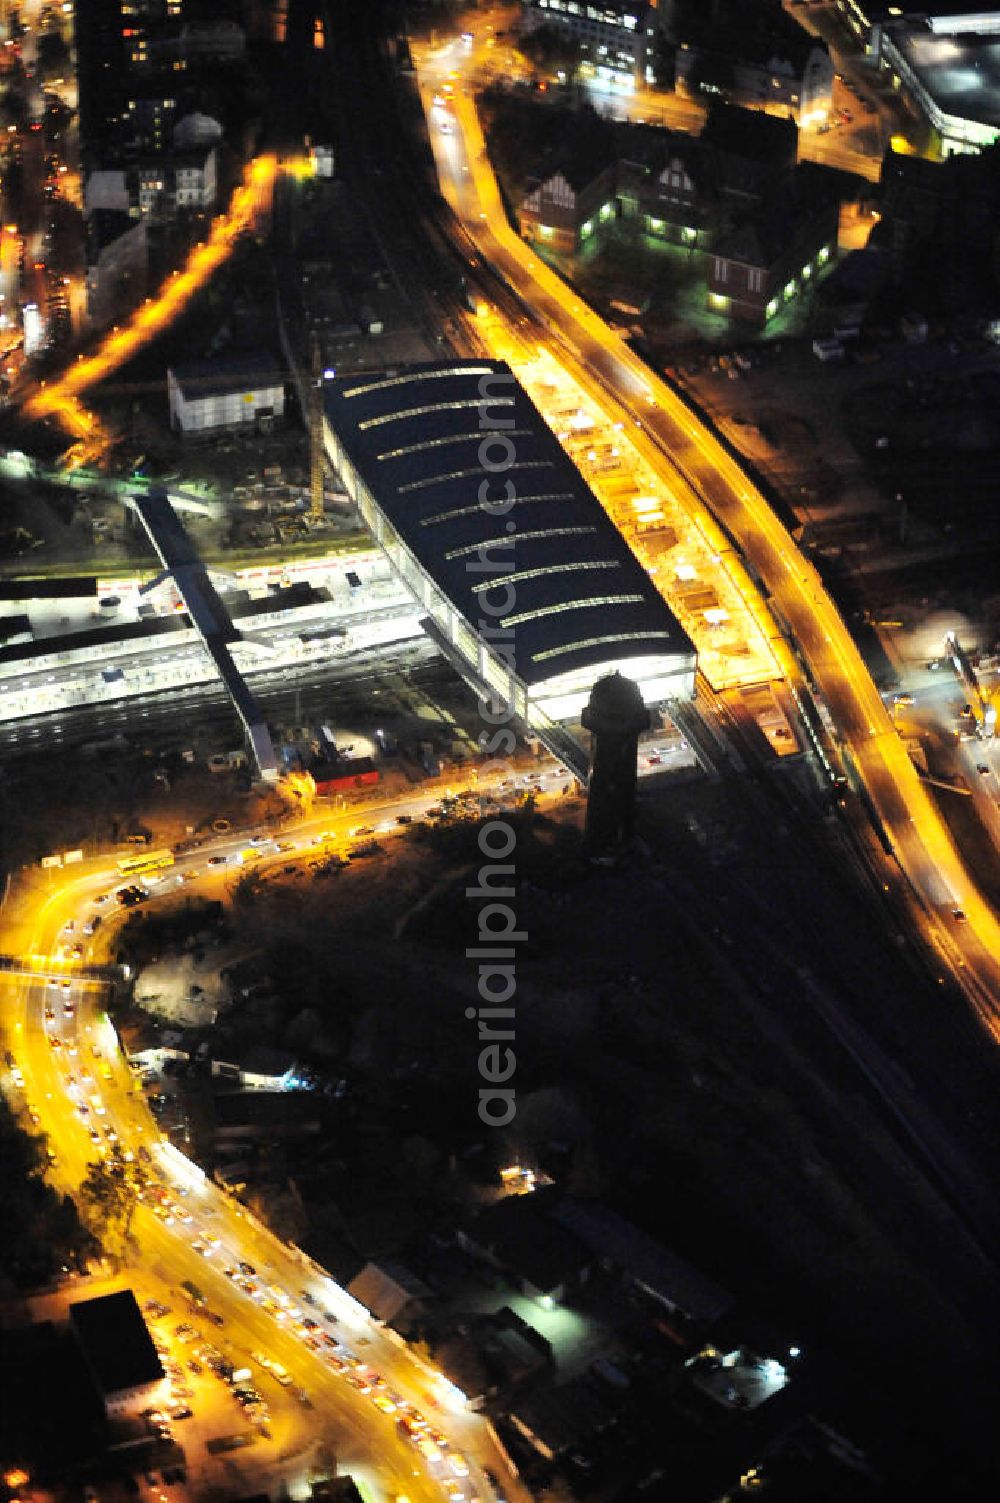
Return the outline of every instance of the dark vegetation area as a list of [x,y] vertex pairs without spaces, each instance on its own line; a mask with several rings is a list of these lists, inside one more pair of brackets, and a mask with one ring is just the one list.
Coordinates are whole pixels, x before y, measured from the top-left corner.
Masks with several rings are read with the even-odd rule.
[[196,947],[199,935],[216,942],[229,936],[229,925],[225,922],[223,904],[218,901],[197,897],[183,900],[182,905],[158,910],[136,909],[129,914],[117,937],[117,958],[138,970],[164,955]]
[[[950,1261],[931,1202],[899,1170],[898,1147],[831,1053],[823,1030],[797,993],[796,968],[837,932],[855,936],[829,977],[860,1005],[865,976],[879,975],[884,1039],[916,1073],[940,1057],[924,1001],[924,984],[887,942],[878,922],[813,851],[814,882],[802,884],[801,859],[782,846],[791,833],[754,799],[738,814],[718,790],[692,789],[649,806],[644,822],[649,848],[618,870],[595,869],[582,860],[576,822],[525,812],[516,815],[516,914],[528,937],[518,949],[515,1032],[517,1115],[509,1129],[489,1134],[478,1120],[477,1034],[465,1011],[476,1004],[477,903],[466,895],[482,863],[473,821],[419,828],[346,866],[330,861],[240,879],[225,936],[246,958],[231,969],[233,1000],[211,1036],[213,1054],[260,1042],[289,1049],[315,1080],[301,1110],[320,1124],[317,1136],[266,1145],[267,1175],[294,1185],[296,1205],[280,1207],[281,1224],[342,1278],[373,1256],[414,1259],[429,1230],[449,1231],[482,1197],[502,1162],[519,1162],[549,1171],[562,1190],[614,1204],[808,1346],[848,1361],[906,1413],[922,1392],[899,1376],[928,1364],[951,1375],[970,1424],[979,1368],[973,1311],[978,1274],[961,1287],[935,1272]],[[990,1111],[985,1083],[963,1082],[965,1109]],[[171,932],[152,917],[134,925],[160,946]],[[205,1091],[193,1065],[188,1090]]]
[[48,1165],[45,1136],[28,1132],[19,1124],[6,1100],[0,1095],[0,1292],[5,1298],[24,1290],[46,1285],[65,1270],[83,1271],[87,1260],[98,1252],[96,1242],[80,1221],[74,1202],[45,1183],[43,1175]]
[[[197,825],[227,811],[226,805],[244,806],[240,785],[243,774],[214,777],[203,768],[184,763],[179,749],[155,751],[150,747],[122,741],[120,745],[68,753],[65,757],[38,755],[7,762],[0,770],[0,870],[10,871],[37,863],[43,855],[68,849],[112,846],[134,833],[168,843],[182,837],[188,822]],[[193,735],[190,725],[183,733]]]
[[943,532],[978,538],[986,547],[1000,547],[1000,510],[992,503],[1000,478],[1000,437],[994,417],[1000,393],[1000,371],[981,371],[974,374],[959,373],[868,384],[848,396],[843,407],[849,431],[860,453],[869,455],[873,475],[884,490],[902,495],[914,515],[935,523]]
[[540,99],[528,93],[514,97],[506,88],[491,86],[480,97],[480,107],[491,160],[507,193],[518,199],[531,177],[544,177],[547,167],[569,154],[589,163],[595,175],[606,162],[613,160],[617,141],[623,139],[622,129],[601,115],[588,102],[554,103],[549,99]]
[[953,155],[941,164],[889,158],[881,196],[885,211],[881,222],[872,233],[871,245],[889,248],[894,254],[893,288],[887,296],[901,312],[916,308],[929,316],[994,316],[1000,307],[1000,147],[995,146],[976,155]]

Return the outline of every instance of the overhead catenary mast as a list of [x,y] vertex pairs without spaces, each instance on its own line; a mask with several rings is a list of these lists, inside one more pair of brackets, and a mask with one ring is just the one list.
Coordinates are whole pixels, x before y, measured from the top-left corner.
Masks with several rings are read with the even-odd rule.
[[314,522],[322,520],[324,513],[324,499],[323,380],[322,357],[318,338],[314,335],[312,342],[309,410],[310,462],[310,515]]

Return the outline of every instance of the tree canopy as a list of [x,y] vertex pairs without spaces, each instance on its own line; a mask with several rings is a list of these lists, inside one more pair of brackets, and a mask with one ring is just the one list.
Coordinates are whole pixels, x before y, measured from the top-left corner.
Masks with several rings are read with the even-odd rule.
[[139,1165],[118,1154],[110,1160],[98,1160],[90,1164],[79,1191],[84,1216],[93,1234],[111,1256],[123,1257],[128,1248],[135,1209],[147,1177]]
[[42,1135],[25,1132],[18,1123],[6,1101],[0,1098],[0,1228],[0,1284],[14,1290],[47,1283],[65,1267],[81,1268],[98,1250],[92,1235],[82,1226],[73,1202],[45,1182],[44,1171],[47,1165],[47,1139]]
[[582,56],[579,42],[567,31],[557,25],[544,24],[524,34],[518,42],[518,49],[526,59],[539,69],[553,71],[564,71],[572,80],[580,64]]

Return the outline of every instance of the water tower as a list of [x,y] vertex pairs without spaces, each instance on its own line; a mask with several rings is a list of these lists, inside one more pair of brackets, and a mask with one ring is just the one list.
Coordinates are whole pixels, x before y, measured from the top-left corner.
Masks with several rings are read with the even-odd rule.
[[592,855],[611,854],[627,845],[633,832],[635,808],[638,737],[651,724],[650,715],[636,683],[617,672],[596,681],[581,717],[582,724],[592,735],[592,751],[586,823],[586,845]]

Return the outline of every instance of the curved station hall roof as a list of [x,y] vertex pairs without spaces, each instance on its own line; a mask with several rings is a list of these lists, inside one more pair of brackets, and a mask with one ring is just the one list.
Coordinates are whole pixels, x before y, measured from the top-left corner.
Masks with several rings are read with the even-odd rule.
[[491,628],[502,625],[513,648],[513,671],[530,692],[545,681],[592,675],[639,660],[670,659],[690,672],[696,659],[693,646],[547,424],[505,364],[492,361],[457,361],[333,380],[326,388],[326,415],[339,468],[346,456],[378,511],[425,574],[476,634],[491,642]]

